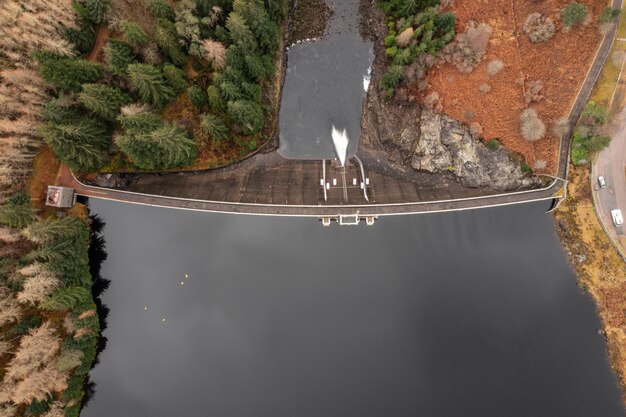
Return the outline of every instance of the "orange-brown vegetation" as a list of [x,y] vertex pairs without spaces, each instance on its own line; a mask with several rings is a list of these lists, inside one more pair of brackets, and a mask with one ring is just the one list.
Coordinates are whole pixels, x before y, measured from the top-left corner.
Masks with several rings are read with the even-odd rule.
[[[439,95],[443,111],[451,116],[469,123],[476,122],[482,126],[484,139],[497,138],[508,148],[523,155],[530,166],[546,172],[555,172],[559,142],[552,129],[555,122],[568,114],[593,59],[601,37],[595,21],[607,2],[603,0],[578,0],[589,8],[590,24],[578,25],[566,31],[560,21],[560,10],[567,4],[567,0],[524,1],[506,0],[455,1],[450,10],[457,16],[457,33],[462,32],[472,21],[490,24],[492,32],[484,60],[469,74],[462,74],[454,65],[445,64],[431,70],[428,76],[430,87],[419,94],[422,100],[435,90]],[[524,32],[523,28],[528,16],[536,12],[551,19],[557,27],[553,37],[543,42],[533,43]],[[546,127],[546,136],[533,142],[523,139],[520,130],[520,114],[527,107],[535,108]],[[489,75],[488,66],[495,60],[502,60],[504,68],[495,75]],[[542,81],[544,87],[531,101],[526,91]],[[485,84],[491,87],[485,94]]]
[[75,14],[70,2],[65,0],[32,0],[27,2],[9,1],[0,2],[0,67],[4,69],[0,73],[0,201],[10,194],[23,187],[32,170],[32,161],[36,154],[41,142],[36,133],[40,108],[49,98],[46,92],[46,86],[37,74],[31,54],[35,50],[48,51],[63,55],[74,55],[72,45],[64,38],[63,28],[74,27]]
[[580,286],[586,289],[595,299],[603,325],[603,331],[606,338],[610,362],[620,380],[623,390],[626,391],[626,314],[626,265],[611,244],[596,216],[592,200],[588,167],[572,167],[570,171],[570,181],[568,187],[569,197],[555,214],[558,234],[569,256],[571,264],[578,276]]

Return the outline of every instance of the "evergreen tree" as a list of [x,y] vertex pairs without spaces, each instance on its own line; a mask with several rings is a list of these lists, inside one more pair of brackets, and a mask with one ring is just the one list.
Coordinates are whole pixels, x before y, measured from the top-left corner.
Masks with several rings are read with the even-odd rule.
[[40,114],[42,119],[45,121],[58,123],[79,118],[81,114],[77,109],[73,107],[73,99],[66,95],[61,94],[58,98],[55,98],[46,103]]
[[40,62],[39,71],[44,80],[62,90],[80,91],[81,85],[85,83],[92,83],[102,78],[103,74],[103,69],[101,65],[83,59],[79,59],[60,57],[47,54],[37,54],[36,57]]
[[172,168],[191,163],[197,154],[197,148],[193,140],[190,139],[185,131],[172,124],[165,124],[149,133],[137,133],[139,134],[127,133],[116,137],[115,141],[118,146],[132,161],[137,167],[151,170]]
[[226,139],[228,136],[228,129],[223,120],[218,116],[209,113],[205,113],[200,116],[200,126],[203,132],[209,135],[213,140],[220,141]]
[[150,14],[157,18],[161,18],[169,20],[173,20],[175,16],[174,10],[171,6],[166,0],[146,0],[146,7]]
[[40,304],[40,308],[47,310],[66,310],[73,309],[81,305],[91,304],[93,302],[91,292],[89,289],[81,287],[70,287],[68,288],[62,288],[54,292],[50,297]]
[[127,67],[130,83],[138,90],[141,97],[144,102],[149,103],[158,108],[162,107],[171,101],[175,95],[173,88],[168,83],[161,71],[156,67],[146,64],[132,64]]
[[241,48],[247,54],[256,53],[258,46],[256,40],[245,19],[238,13],[233,11],[229,15],[226,23],[226,27],[228,30],[232,41]]
[[57,157],[75,171],[95,171],[100,167],[103,161],[103,155],[110,145],[110,135],[105,124],[97,119],[81,118],[60,123],[47,123],[41,127],[40,132]]
[[0,224],[4,224],[13,228],[20,229],[26,226],[34,220],[34,214],[29,203],[16,204],[10,202],[0,206]]
[[122,106],[130,101],[130,97],[117,88],[111,87],[101,84],[84,84],[83,91],[78,95],[81,102],[86,108],[102,118],[109,120],[115,120]]
[[[139,133],[148,133],[163,125],[159,116],[151,112],[145,107],[141,107],[134,105],[127,106],[122,109],[122,114],[118,116],[118,120],[126,132]],[[129,109],[129,107],[133,107],[133,109]]]
[[271,75],[274,71],[273,65],[270,57],[266,55],[262,56],[252,55],[247,55],[245,59],[247,74],[252,80],[260,81],[266,78]]
[[186,89],[187,84],[185,80],[185,73],[180,69],[172,65],[165,65],[163,68],[163,73],[167,80],[169,84],[177,95]]
[[190,101],[194,106],[199,107],[206,105],[207,101],[207,96],[203,89],[195,85],[188,88],[188,97]]
[[79,228],[85,227],[83,221],[74,216],[67,216],[59,219],[48,217],[42,220],[30,224],[21,232],[25,237],[32,242],[38,244],[45,244],[60,239],[72,239],[77,233]]
[[108,0],[83,0],[84,9],[86,13],[86,17],[92,22],[96,24],[99,24],[103,22],[107,10],[109,6]]
[[207,100],[211,109],[216,111],[220,111],[225,109],[225,102],[222,98],[218,89],[215,85],[212,85],[207,88]]
[[121,20],[119,23],[119,27],[128,43],[134,46],[138,46],[143,45],[147,43],[149,39],[147,34],[139,24],[126,20]]
[[236,123],[241,127],[244,134],[253,134],[259,131],[263,124],[264,120],[263,110],[257,103],[245,100],[239,100],[237,101],[232,101],[228,102],[228,109],[227,107],[228,114],[231,118]]
[[179,42],[174,23],[168,20],[160,18],[157,23],[154,36],[158,46],[169,58],[171,62],[178,66],[183,65],[186,61],[186,55],[182,50]]
[[110,39],[105,47],[105,53],[107,64],[111,73],[118,76],[125,77],[127,74],[127,66],[136,62],[135,57],[130,46],[123,42],[116,40]]

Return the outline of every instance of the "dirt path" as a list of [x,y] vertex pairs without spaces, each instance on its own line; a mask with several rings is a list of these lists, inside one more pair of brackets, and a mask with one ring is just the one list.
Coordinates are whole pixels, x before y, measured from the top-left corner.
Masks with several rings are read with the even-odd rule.
[[108,39],[109,33],[109,28],[104,24],[100,24],[98,28],[94,45],[92,49],[87,56],[87,60],[94,62],[98,60],[98,57]]

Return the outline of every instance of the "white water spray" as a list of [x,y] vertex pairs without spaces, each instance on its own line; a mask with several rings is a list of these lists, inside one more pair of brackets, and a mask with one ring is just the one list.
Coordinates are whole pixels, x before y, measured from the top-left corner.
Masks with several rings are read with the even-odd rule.
[[345,166],[345,163],[347,155],[347,149],[349,141],[346,129],[344,129],[341,131],[337,130],[333,124],[331,134],[335,149],[337,155],[341,163],[341,166]]
[[371,78],[371,67],[369,67],[366,74],[363,77],[363,83],[364,91],[367,92],[370,84]]

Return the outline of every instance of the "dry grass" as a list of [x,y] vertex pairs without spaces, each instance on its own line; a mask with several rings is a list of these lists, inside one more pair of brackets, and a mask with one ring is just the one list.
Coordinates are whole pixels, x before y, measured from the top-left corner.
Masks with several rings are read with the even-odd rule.
[[596,301],[602,321],[611,365],[618,375],[622,388],[626,390],[626,315],[626,265],[612,246],[597,218],[592,203],[588,169],[584,167],[572,167],[568,190],[570,197],[555,214],[558,234],[569,256],[571,264],[579,278],[579,284],[589,292]]

